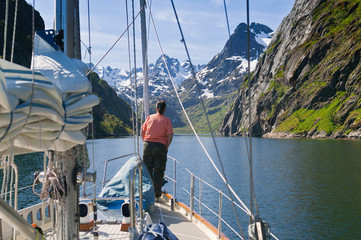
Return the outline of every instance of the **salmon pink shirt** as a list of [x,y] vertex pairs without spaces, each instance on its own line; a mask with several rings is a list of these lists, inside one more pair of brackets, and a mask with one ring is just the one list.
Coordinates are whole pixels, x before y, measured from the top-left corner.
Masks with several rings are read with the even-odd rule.
[[148,117],[142,126],[142,130],[145,134],[144,140],[150,142],[159,142],[167,146],[168,139],[168,135],[173,134],[173,130],[171,122],[171,120],[167,117],[161,114],[156,113],[156,114],[149,115]]

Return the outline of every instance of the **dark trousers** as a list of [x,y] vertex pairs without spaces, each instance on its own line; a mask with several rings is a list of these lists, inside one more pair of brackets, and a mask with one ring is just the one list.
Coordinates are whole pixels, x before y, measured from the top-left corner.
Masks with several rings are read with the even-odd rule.
[[150,142],[144,141],[143,158],[143,160],[146,166],[148,171],[152,178],[154,186],[155,196],[156,198],[160,197],[162,193],[161,188],[163,184],[163,180],[164,174],[166,168],[167,156],[167,148],[164,144],[157,142]]

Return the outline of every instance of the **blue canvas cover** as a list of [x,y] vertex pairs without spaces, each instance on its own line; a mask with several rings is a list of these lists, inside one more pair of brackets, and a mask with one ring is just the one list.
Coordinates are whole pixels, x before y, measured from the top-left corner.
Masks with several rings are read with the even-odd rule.
[[178,239],[166,226],[163,222],[159,222],[158,224],[152,224],[148,225],[145,229],[145,232],[140,235],[139,236],[137,240],[178,240]]
[[[133,157],[128,160],[112,179],[105,185],[98,197],[103,198],[120,198],[129,199],[129,174],[132,169],[137,166],[137,157]],[[149,212],[153,209],[154,205],[154,190],[152,181],[146,167],[143,162],[142,172],[143,176],[143,206],[145,211]],[[98,200],[97,203],[106,208],[111,209],[120,209],[123,202],[123,200]],[[136,174],[135,181],[135,196],[138,202],[139,200],[138,181],[139,177],[137,172]]]

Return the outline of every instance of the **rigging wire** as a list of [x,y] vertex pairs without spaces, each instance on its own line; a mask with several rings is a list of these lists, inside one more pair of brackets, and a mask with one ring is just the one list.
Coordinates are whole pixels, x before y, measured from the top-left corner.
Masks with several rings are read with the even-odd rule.
[[132,12],[133,36],[133,50],[134,70],[134,76],[135,96],[135,100],[136,122],[136,145],[137,149],[136,152],[138,155],[139,157],[140,152],[139,147],[140,149],[140,144],[139,137],[138,132],[139,134],[139,124],[138,120],[139,112],[137,97],[137,81],[136,62],[136,48],[135,29],[135,25],[134,23],[136,18],[141,13],[144,7],[144,5],[140,10],[136,17],[134,15],[135,11],[134,4],[134,0],[132,0]]
[[[247,5],[247,51],[248,71],[248,85],[249,83],[248,90],[248,101],[249,115],[248,113],[249,119],[249,157],[250,177],[250,209],[253,214],[253,172],[252,151],[252,128],[251,123],[252,125],[251,106],[251,84],[250,63],[250,44],[249,23],[249,2],[248,0],[246,1]],[[254,221],[250,218],[250,224]]]
[[115,46],[124,35],[129,28],[134,22],[135,20],[140,14],[143,8],[141,9],[140,10],[134,18],[133,16],[133,20],[122,33],[119,37],[107,51],[95,65],[86,73],[86,75],[87,77],[90,73],[91,72],[100,64],[109,53]]
[[[89,56],[89,67],[91,67],[92,63],[91,41],[91,29],[90,8],[90,2],[89,0],[87,1],[87,5],[88,19],[87,17],[88,23],[88,45],[87,49]],[[94,225],[93,236],[98,237],[97,218],[96,195],[96,185],[94,181],[93,183],[93,197],[92,201],[94,210]],[[94,129],[94,122],[91,123],[92,144],[92,159],[93,171],[95,174],[95,156]],[[90,83],[92,83],[92,76],[90,73],[89,78]],[[85,197],[86,195],[85,182],[84,185],[84,191],[83,193]],[[91,114],[94,120],[94,112],[92,107]],[[84,175],[86,172],[86,167],[84,163]]]
[[[24,129],[30,118],[31,112],[32,112],[33,102],[35,90],[35,71],[33,66],[31,70],[32,71],[32,75],[31,92],[29,106],[29,110],[27,114],[27,118],[25,120],[23,124],[22,129]],[[35,66],[35,0],[33,0],[32,13],[32,56],[31,65],[34,66]]]
[[[89,47],[81,40],[80,39],[80,43],[84,45],[83,46],[87,49],[86,50],[84,54],[84,58],[86,58],[86,54],[90,51]],[[91,67],[90,65],[89,68]]]
[[224,9],[225,13],[226,20],[228,32],[229,41],[228,39],[229,44],[230,54],[229,58],[230,57],[231,57],[236,53],[233,50],[233,48],[231,36],[229,21],[227,8],[226,4],[226,0],[223,0]]
[[3,55],[3,59],[6,60],[6,50],[7,38],[7,34],[8,20],[9,4],[9,0],[6,0],[6,4],[5,19],[4,34],[4,38]]
[[[170,72],[165,60],[164,53],[160,44],[159,38],[156,29],[153,18],[150,11],[150,13],[158,42],[159,45],[162,52],[162,57],[164,62],[170,78],[177,97],[179,102],[186,117],[191,127],[201,146],[214,167],[219,175],[226,184],[229,192],[229,194],[233,203],[233,200],[231,192],[235,195],[238,201],[242,204],[245,209],[247,209],[247,213],[250,214],[250,212],[228,183],[227,179],[223,176],[216,166],[203,144],[195,130],[183,105],[181,101],[173,80],[171,76]],[[185,47],[187,51],[187,47],[185,43],[182,31],[180,25],[179,21],[174,5],[173,0],[172,2],[173,8],[177,19],[178,25],[180,29],[182,36],[182,40],[185,46]],[[240,231],[244,236],[244,234],[241,228],[237,213],[236,212],[234,204],[232,204],[237,220],[240,230]],[[191,63],[188,51],[187,52],[187,53],[193,73],[194,78],[196,82],[196,80],[192,63]],[[216,144],[214,138],[213,133],[211,128],[212,135],[214,142],[214,144]],[[217,148],[216,146],[216,150],[218,154],[218,155],[220,161],[220,156]],[[224,170],[222,164],[221,164],[223,172],[224,172]],[[203,105],[204,107],[204,104],[202,100]],[[209,124],[209,121],[207,117],[208,122]]]
[[[131,108],[132,120],[132,124],[133,140],[134,152],[136,152],[136,138],[135,125],[134,104],[134,89],[132,77],[131,60],[131,54],[130,39],[129,28],[127,31],[127,38],[128,56],[129,75],[129,78],[131,90]],[[128,0],[125,0],[126,10],[126,24],[129,25]]]
[[[150,22],[151,22],[150,18],[151,18],[149,14],[148,19],[148,43],[149,41],[150,33],[150,29],[151,25]],[[148,0],[147,1],[149,10],[150,13],[152,5],[152,0],[150,0],[150,2],[148,2]]]
[[180,32],[182,37],[182,41],[186,51],[188,58],[191,67],[193,78],[197,87],[198,92],[202,108],[206,118],[212,138],[213,142],[221,168],[222,172],[222,175],[226,184],[228,192],[232,200],[232,206],[239,226],[240,232],[241,230],[242,235],[244,235],[243,231],[242,231],[238,215],[235,207],[233,201],[233,197],[231,193],[231,192],[222,162],[218,148],[215,140],[213,131],[211,126],[209,120],[205,105],[203,99],[201,95],[201,91],[199,86],[191,59],[190,58],[189,52],[187,46],[180,23],[178,17],[173,0],[171,0],[172,5],[177,21]]
[[[226,5],[226,0],[224,0],[224,7],[226,19],[228,31],[229,36],[229,40],[231,51],[232,52],[233,52],[232,48],[233,50],[231,39],[229,23],[228,13]],[[253,189],[254,198],[253,198],[255,203],[256,209],[256,214],[259,215],[259,212],[257,204],[256,195],[256,194],[254,190],[254,186],[253,181],[252,181],[250,190],[251,189]],[[247,150],[247,155],[249,159],[250,157],[250,150],[249,145],[245,137],[246,148]],[[240,88],[238,90],[238,95],[239,97]],[[250,69],[250,64],[248,64],[248,69]],[[246,13],[248,13],[247,18],[249,15],[249,11]],[[250,48],[249,44],[248,46],[248,50]],[[243,104],[241,104],[242,108],[243,110]],[[249,76],[248,76],[249,78],[251,77]],[[249,32],[249,27],[248,29]],[[249,37],[248,35],[247,38]],[[247,25],[249,26],[249,24]]]
[[17,24],[17,20],[18,0],[16,0],[14,14],[13,32],[12,39],[11,57],[11,62],[13,62],[14,53],[15,37],[16,28]]
[[[91,67],[92,62],[91,41],[91,35],[90,30],[91,26],[90,17],[90,4],[89,0],[87,1],[88,19],[88,45],[87,50],[89,54],[89,66]],[[93,171],[95,171],[94,164],[95,166],[95,159],[94,161],[95,156],[94,149],[94,123],[91,124],[92,128],[91,127],[92,135],[92,153],[93,167]],[[92,82],[92,75],[89,76],[89,81]],[[92,116],[94,115],[93,112],[93,108],[92,111]],[[95,194],[95,187],[94,189],[94,196]]]
[[227,25],[228,32],[229,36],[229,40],[231,36],[229,23],[228,14],[226,3],[226,0],[223,0],[224,6],[225,14]]
[[254,203],[256,203],[256,212],[257,218],[259,215],[259,211],[257,206],[257,202],[255,196],[254,186],[253,173],[253,164],[252,137],[252,119],[251,98],[251,89],[252,85],[250,69],[250,30],[249,25],[250,27],[249,20],[249,0],[247,0],[247,50],[248,72],[248,97],[249,119],[248,117],[249,123],[249,155],[250,179],[250,200],[251,206],[250,206],[253,218],[251,216],[250,219],[250,224],[252,224],[255,219],[253,213],[254,212],[253,207]]

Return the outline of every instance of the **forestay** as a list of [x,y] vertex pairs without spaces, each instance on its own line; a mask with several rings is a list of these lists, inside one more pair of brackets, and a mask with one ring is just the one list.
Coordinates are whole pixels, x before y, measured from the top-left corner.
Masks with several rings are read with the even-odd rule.
[[7,61],[0,59],[0,155],[7,154],[9,150],[16,154],[49,150],[64,151],[69,149],[78,144],[83,144],[87,138],[81,131],[93,120],[90,112],[93,106],[99,103],[98,98],[91,93],[91,85],[84,73],[87,69],[85,65],[79,61],[75,62],[69,58],[62,52],[53,48],[36,34],[35,41],[35,57],[32,62],[34,71]]

